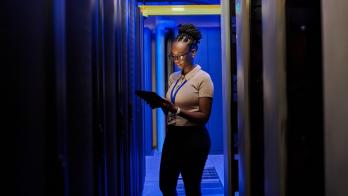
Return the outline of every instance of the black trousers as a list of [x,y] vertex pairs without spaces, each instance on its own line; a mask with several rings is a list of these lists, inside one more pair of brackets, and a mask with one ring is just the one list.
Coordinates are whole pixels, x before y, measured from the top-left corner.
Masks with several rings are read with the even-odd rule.
[[210,150],[211,144],[210,137],[208,131],[205,126],[185,126],[187,127],[169,125],[167,131],[163,147],[160,168],[160,188],[164,196],[172,196],[177,195],[176,190],[177,182],[179,174],[181,173],[184,183],[186,196],[201,196],[201,181],[204,168]]

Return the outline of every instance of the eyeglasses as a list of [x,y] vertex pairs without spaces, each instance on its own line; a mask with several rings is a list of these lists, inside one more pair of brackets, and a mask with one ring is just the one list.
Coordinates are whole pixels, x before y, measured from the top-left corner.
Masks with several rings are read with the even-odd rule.
[[173,55],[172,53],[168,54],[168,58],[173,61],[182,60],[183,60],[186,55],[192,51],[189,51],[183,54],[177,55]]

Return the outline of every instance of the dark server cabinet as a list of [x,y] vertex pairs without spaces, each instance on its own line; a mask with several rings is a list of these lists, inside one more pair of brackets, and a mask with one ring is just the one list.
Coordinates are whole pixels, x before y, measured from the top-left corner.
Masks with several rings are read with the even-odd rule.
[[46,1],[29,1],[15,0],[4,2],[4,25],[2,29],[5,50],[3,62],[7,68],[5,79],[7,84],[8,121],[13,127],[15,151],[14,190],[14,195],[55,195],[76,196],[141,195],[144,178],[144,165],[143,138],[140,125],[142,120],[138,115],[140,106],[133,93],[141,83],[139,70],[143,64],[140,53],[142,45],[141,19],[136,1],[109,1],[105,0],[87,1],[62,1],[56,0]]
[[265,195],[324,195],[324,187],[323,112],[322,71],[321,8],[321,1],[307,1],[301,0],[281,2],[274,0],[262,1],[263,47],[264,116],[264,140],[265,154],[264,158],[265,164]]

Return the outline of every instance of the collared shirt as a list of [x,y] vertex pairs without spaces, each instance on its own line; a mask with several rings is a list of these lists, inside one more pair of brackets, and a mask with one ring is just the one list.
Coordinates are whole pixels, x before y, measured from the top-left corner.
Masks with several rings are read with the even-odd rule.
[[[168,90],[166,94],[166,98],[171,101],[171,96],[172,90],[174,87],[174,93],[179,88],[175,97],[175,105],[181,108],[190,112],[195,112],[199,111],[199,97],[213,97],[214,86],[210,76],[207,72],[203,71],[199,65],[196,65],[192,70],[185,75],[182,75],[180,71],[175,72],[170,75],[168,81]],[[182,117],[169,112],[167,116],[167,123],[172,124],[176,126],[193,126],[197,124],[188,120]],[[183,85],[182,84],[186,81],[184,80],[188,81]],[[183,86],[180,88],[181,84]]]

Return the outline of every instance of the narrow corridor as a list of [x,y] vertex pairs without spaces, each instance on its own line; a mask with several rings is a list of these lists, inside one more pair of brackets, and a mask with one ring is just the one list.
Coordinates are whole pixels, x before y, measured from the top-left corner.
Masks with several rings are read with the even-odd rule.
[[[212,140],[211,154],[205,166],[201,189],[204,196],[348,196],[348,176],[348,60],[348,0],[302,0],[290,1],[268,0],[107,0],[5,0],[2,6],[1,45],[1,64],[3,68],[4,122],[1,129],[13,135],[3,137],[9,140],[10,156],[3,156],[14,167],[9,177],[11,185],[0,191],[1,195],[29,196],[160,196],[159,183],[160,154],[152,151],[160,151],[166,135],[166,116],[160,108],[154,110],[135,94],[137,90],[152,91],[164,98],[168,90],[170,75],[179,69],[175,62],[179,60],[193,67],[192,61],[208,73],[214,83],[214,95],[210,119],[206,125]],[[199,42],[199,50],[195,47],[172,51],[178,33],[179,24],[192,24],[200,29],[202,39],[195,36],[194,46]],[[207,83],[203,80],[195,85],[183,87],[193,87],[196,94]],[[179,195],[185,195],[183,180],[179,178],[177,188]],[[185,109],[177,107],[175,112],[171,113],[185,118]],[[193,112],[201,111],[196,98]],[[188,36],[193,33],[186,30]]]

